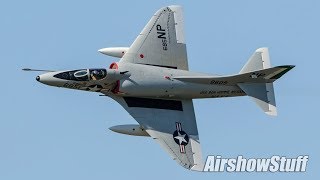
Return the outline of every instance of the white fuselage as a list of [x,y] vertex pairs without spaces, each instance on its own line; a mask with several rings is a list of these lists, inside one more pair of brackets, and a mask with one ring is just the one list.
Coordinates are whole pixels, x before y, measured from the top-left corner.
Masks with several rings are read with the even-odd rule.
[[[66,71],[48,72],[37,77],[37,80],[48,85],[72,89],[83,90],[87,91],[100,92],[106,95],[110,95],[134,97],[156,98],[167,99],[185,99],[208,98],[214,98],[240,96],[246,95],[237,85],[220,85],[201,83],[195,83],[174,79],[174,77],[181,76],[195,77],[208,76],[209,74],[191,72],[189,71],[163,67],[148,65],[118,62],[115,66],[118,68],[114,69],[89,69]],[[98,79],[92,78],[92,74],[90,74],[96,70],[106,73],[105,78]],[[80,79],[74,76],[81,74]]]
[[129,71],[132,75],[124,79],[120,80],[119,89],[119,95],[124,96],[141,97],[173,99],[184,99],[207,98],[214,98],[225,97],[242,96],[246,94],[237,86],[214,85],[210,84],[205,84],[186,82],[174,79],[174,77],[179,76],[208,76],[208,74],[200,73],[196,73],[188,71],[169,68],[160,67],[147,65],[126,63],[118,63],[118,71]]

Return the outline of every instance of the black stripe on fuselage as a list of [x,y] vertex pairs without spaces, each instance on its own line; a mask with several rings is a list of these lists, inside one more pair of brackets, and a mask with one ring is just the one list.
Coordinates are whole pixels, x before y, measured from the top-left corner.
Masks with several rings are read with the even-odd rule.
[[136,63],[139,64],[146,65],[153,66],[166,68],[177,69],[177,67],[171,66],[158,65],[152,64]]
[[183,111],[182,103],[181,101],[171,100],[154,99],[146,98],[128,97],[124,97],[125,102],[127,103],[128,107],[137,107],[146,108],[163,109],[172,110]]

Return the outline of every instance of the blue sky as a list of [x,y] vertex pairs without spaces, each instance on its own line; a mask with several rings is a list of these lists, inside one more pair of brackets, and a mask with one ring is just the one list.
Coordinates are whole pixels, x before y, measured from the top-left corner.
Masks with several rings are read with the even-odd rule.
[[[85,179],[136,178],[169,179],[177,178],[184,179],[281,179],[285,178],[296,179],[319,179],[319,119],[318,107],[320,86],[318,78],[319,62],[320,2],[315,0],[301,1],[277,0],[263,1],[191,1],[89,1],[12,1],[1,2],[0,11],[0,53],[1,72],[2,77],[0,123],[0,179],[12,180],[25,179],[75,179],[80,180]],[[129,46],[157,9],[172,4],[181,4],[184,9],[186,37],[190,70],[194,71],[221,74],[237,73],[253,52],[260,47],[269,47],[272,65],[295,64],[295,68],[275,83],[276,97],[279,115],[275,117],[266,116],[248,97],[198,100],[194,101],[198,127],[204,158],[208,155],[221,155],[225,157],[234,157],[241,155],[248,157],[269,157],[276,155],[291,157],[302,155],[310,155],[306,173],[202,173],[188,171],[181,167],[174,161],[150,138],[127,136],[114,133],[108,130],[110,126],[135,123],[134,119],[119,105],[110,99],[93,93],[51,87],[35,82],[36,73],[21,72],[20,68],[27,67],[59,70],[68,69],[106,67],[118,59],[105,56],[96,51],[102,47]]]

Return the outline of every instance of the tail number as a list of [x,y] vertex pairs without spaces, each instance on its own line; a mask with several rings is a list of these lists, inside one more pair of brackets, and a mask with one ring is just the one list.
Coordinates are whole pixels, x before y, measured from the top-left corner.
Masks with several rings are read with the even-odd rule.
[[163,28],[158,24],[156,27],[157,31],[158,39],[161,39],[162,45],[162,49],[166,51],[167,49],[167,41],[165,29],[161,29]]

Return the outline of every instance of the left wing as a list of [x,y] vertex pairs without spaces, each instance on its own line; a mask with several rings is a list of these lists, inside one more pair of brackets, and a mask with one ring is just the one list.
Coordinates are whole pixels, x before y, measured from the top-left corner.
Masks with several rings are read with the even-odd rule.
[[182,7],[178,6],[170,6],[159,9],[150,20],[122,58],[119,62],[126,62],[142,64],[158,66],[166,67],[170,68],[188,70],[187,54],[186,50],[186,46],[184,36]]
[[145,98],[127,97],[109,96],[122,105],[139,124],[145,129],[147,133],[161,145],[171,156],[175,160],[182,166],[188,169],[199,171],[203,171],[203,166],[201,150],[197,127],[192,100],[171,100],[153,99]]

